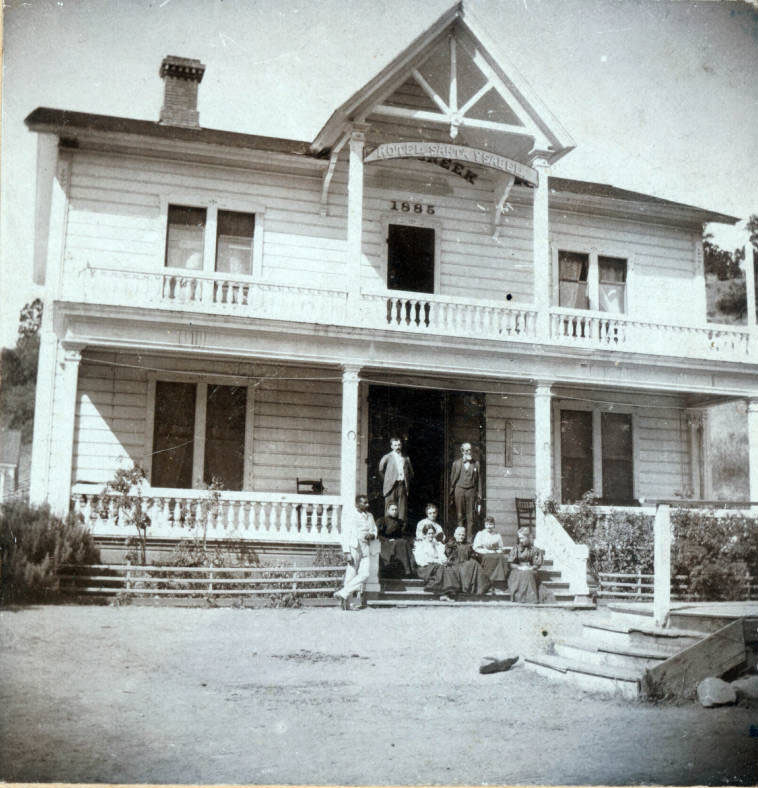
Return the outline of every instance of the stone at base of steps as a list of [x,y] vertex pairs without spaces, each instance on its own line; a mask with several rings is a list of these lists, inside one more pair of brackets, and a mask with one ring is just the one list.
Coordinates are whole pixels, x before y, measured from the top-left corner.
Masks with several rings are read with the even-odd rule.
[[525,657],[524,662],[526,667],[550,679],[559,680],[568,679],[575,685],[587,691],[621,695],[626,698],[635,699],[640,695],[640,676],[637,671],[610,665],[593,665],[559,656],[543,654],[535,657]]

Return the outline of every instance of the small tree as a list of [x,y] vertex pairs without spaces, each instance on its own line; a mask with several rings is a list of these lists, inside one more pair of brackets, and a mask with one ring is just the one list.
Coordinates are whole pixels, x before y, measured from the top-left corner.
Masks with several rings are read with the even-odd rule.
[[141,564],[146,565],[146,531],[150,524],[150,519],[146,510],[147,502],[143,493],[143,487],[146,482],[146,473],[140,465],[135,465],[131,468],[117,470],[113,478],[108,484],[102,494],[105,499],[116,501],[118,519],[124,518],[124,522],[136,529],[140,552]]

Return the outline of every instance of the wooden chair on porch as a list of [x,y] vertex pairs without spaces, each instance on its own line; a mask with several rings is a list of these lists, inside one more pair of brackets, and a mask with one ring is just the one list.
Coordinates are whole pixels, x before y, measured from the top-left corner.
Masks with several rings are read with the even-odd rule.
[[517,528],[526,527],[530,528],[530,534],[533,540],[535,536],[536,520],[536,502],[534,498],[523,498],[515,497],[515,503],[517,518]]

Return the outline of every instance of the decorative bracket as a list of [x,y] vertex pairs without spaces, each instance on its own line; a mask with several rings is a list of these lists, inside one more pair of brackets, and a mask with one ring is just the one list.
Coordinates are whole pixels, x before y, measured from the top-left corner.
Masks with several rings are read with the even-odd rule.
[[493,198],[492,235],[494,239],[497,234],[499,220],[510,192],[515,182],[515,175],[507,175],[498,179],[495,186]]

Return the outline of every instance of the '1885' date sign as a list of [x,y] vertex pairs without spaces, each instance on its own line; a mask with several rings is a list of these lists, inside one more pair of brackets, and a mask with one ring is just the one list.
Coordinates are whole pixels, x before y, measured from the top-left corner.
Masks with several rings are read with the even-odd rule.
[[463,146],[432,142],[398,142],[381,144],[366,157],[366,163],[390,159],[405,158],[433,159],[454,161],[463,161],[482,166],[499,170],[513,175],[533,185],[537,185],[538,181],[537,171],[530,167],[514,160],[483,150]]

